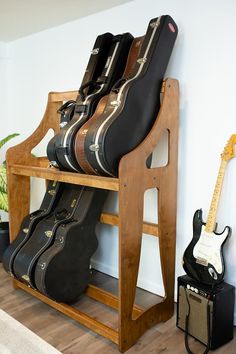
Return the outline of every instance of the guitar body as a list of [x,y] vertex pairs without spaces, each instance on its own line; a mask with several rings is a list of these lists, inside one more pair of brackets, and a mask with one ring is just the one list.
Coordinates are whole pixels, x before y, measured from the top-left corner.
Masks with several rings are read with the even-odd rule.
[[14,276],[13,263],[17,254],[31,236],[35,229],[38,223],[43,219],[47,217],[52,210],[57,201],[60,194],[61,188],[61,183],[53,181],[49,181],[43,200],[41,204],[40,209],[26,216],[23,220],[21,225],[20,230],[16,238],[13,240],[4,253],[3,262],[3,266],[6,271]]
[[83,292],[87,286],[91,276],[90,265],[90,258],[95,251],[98,245],[95,228],[100,216],[108,191],[105,190],[86,187],[83,191],[79,204],[74,215],[73,221],[59,226],[55,234],[54,242],[39,258],[35,269],[34,280],[36,286],[38,290],[47,296],[57,301],[70,303],[76,301]]
[[88,162],[96,173],[100,175],[117,176],[119,162],[122,156],[135,148],[145,138],[152,127],[160,107],[160,92],[165,72],[175,41],[177,34],[177,27],[173,20],[170,16],[162,16],[162,17],[151,20],[143,40],[140,52],[131,76],[125,79],[123,83],[119,87],[112,90],[103,113],[90,127],[86,134],[84,145],[84,152]]
[[223,246],[225,242],[231,233],[231,228],[228,226],[225,227],[222,233],[214,232],[214,234],[203,231],[202,228],[205,224],[202,219],[202,210],[198,209],[195,213],[193,219],[193,237],[190,243],[186,249],[183,256],[183,267],[187,274],[191,277],[204,284],[213,286],[223,281],[224,276],[225,268],[223,253]]
[[92,85],[93,91],[88,91],[86,95],[81,95],[83,90],[80,87],[80,96],[78,96],[78,101],[75,107],[75,113],[71,121],[56,135],[55,142],[55,149],[60,166],[65,170],[83,172],[75,157],[74,144],[75,135],[82,125],[93,115],[100,100],[104,96],[109,92],[116,81],[122,76],[133,37],[129,32],[121,35],[113,36],[107,54],[101,74]]

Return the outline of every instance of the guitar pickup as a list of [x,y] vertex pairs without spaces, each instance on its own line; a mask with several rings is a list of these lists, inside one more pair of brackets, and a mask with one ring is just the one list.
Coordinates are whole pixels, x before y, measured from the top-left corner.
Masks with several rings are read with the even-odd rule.
[[196,263],[204,266],[208,266],[208,261],[207,260],[203,258],[197,257],[196,259]]

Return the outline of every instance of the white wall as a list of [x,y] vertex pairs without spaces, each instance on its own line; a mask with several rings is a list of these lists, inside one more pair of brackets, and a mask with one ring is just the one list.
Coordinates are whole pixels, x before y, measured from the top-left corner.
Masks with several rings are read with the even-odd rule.
[[[1,111],[0,126],[0,140],[4,138],[8,133],[9,126],[8,117],[8,79],[7,81],[8,73],[8,65],[9,61],[7,47],[6,43],[0,42],[0,107]],[[5,159],[5,155],[6,147],[10,145],[9,144],[5,147],[1,148],[0,153],[0,165]],[[0,211],[0,215],[2,220],[4,220],[4,221],[8,219],[8,215],[4,211]]]
[[[235,108],[236,92],[234,82],[236,75],[236,30],[235,21],[236,3],[232,0],[201,0],[197,1],[185,0],[144,0],[136,0],[125,5],[52,29],[10,43],[8,47],[11,57],[11,64],[9,76],[10,93],[9,110],[9,130],[21,132],[22,138],[28,136],[39,122],[46,104],[47,92],[52,91],[69,90],[78,88],[95,38],[98,34],[108,31],[116,34],[129,31],[135,36],[143,35],[150,19],[163,14],[170,14],[178,24],[179,34],[166,75],[177,78],[180,83],[181,94],[180,113],[178,203],[177,223],[176,276],[183,274],[181,263],[182,253],[192,237],[192,217],[195,209],[202,207],[206,218],[209,207],[220,162],[220,155],[227,140],[236,130]],[[231,160],[228,165],[218,216],[219,230],[225,225],[231,225],[233,229],[232,237],[225,246],[225,255],[227,266],[226,281],[236,286],[236,220],[235,216],[236,204],[236,160]],[[156,239],[145,236],[143,244],[145,252],[143,252],[139,279],[141,286],[154,291],[161,291],[162,287],[159,263],[156,257],[157,252]],[[94,263],[99,269],[117,275],[117,231],[108,226],[100,226],[99,231],[100,247],[93,259]],[[145,216],[149,220],[154,220],[154,193],[147,192]],[[113,193],[105,209],[116,210],[116,201]]]
[[[0,139],[4,137],[7,132],[7,128],[8,124],[7,119],[7,109],[8,105],[7,100],[8,95],[7,94],[7,86],[8,88],[7,81],[7,77],[8,59],[7,46],[4,42],[0,42],[0,92],[0,97],[1,117],[1,126]],[[1,155],[0,158],[0,162],[2,158],[2,156]]]

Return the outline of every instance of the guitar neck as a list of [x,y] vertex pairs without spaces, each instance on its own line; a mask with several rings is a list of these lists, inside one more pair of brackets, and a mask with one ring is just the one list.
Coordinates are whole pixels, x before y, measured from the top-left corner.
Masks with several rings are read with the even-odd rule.
[[207,220],[205,228],[205,231],[208,232],[212,233],[215,229],[216,219],[216,215],[219,202],[220,195],[223,183],[224,176],[227,163],[227,161],[223,160],[222,159],[221,163],[214,191]]

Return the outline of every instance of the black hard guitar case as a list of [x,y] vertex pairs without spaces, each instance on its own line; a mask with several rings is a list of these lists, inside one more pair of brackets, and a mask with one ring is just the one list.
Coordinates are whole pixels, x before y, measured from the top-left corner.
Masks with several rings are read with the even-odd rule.
[[[69,100],[63,104],[57,112],[60,116],[60,128],[62,128],[68,124],[72,118],[74,114],[76,101],[72,100]],[[47,155],[50,162],[52,166],[57,167],[55,168],[61,167],[56,155],[55,146],[55,142],[56,136],[54,135],[49,142],[47,146]]]
[[13,273],[15,277],[29,285],[34,287],[34,269],[38,259],[45,250],[53,243],[55,234],[58,227],[72,221],[76,210],[79,204],[83,193],[84,187],[72,184],[60,183],[61,191],[59,194],[58,200],[50,214],[45,217],[39,222],[37,224],[33,232],[30,237],[16,255],[13,264]]
[[[89,82],[86,84],[80,87],[78,99],[75,108],[75,112],[73,117],[69,123],[63,128],[60,131],[55,137],[55,147],[57,159],[64,170],[83,172],[75,157],[74,148],[74,139],[76,133],[80,128],[94,112],[100,99],[109,92],[116,81],[122,76],[125,66],[130,47],[132,43],[133,37],[129,32],[121,35],[117,35],[112,38],[106,60],[101,74],[96,81]],[[84,90],[88,88],[87,94]]]
[[98,243],[95,231],[95,227],[99,217],[108,192],[104,190],[86,187],[83,192],[79,206],[75,211],[73,221],[59,226],[56,231],[53,244],[40,256],[35,269],[35,277],[34,281],[38,290],[47,296],[57,301],[68,302],[75,302],[83,292],[87,286],[91,276],[90,267],[90,259],[97,247]]
[[141,143],[151,129],[160,107],[160,90],[165,72],[177,35],[177,26],[171,17],[167,15],[150,20],[150,22],[140,50],[140,55],[132,72],[128,79],[120,80],[120,86],[118,85],[111,91],[105,108],[102,115],[96,119],[90,127],[86,135],[85,144],[84,148],[87,161],[98,174],[103,175],[117,176],[119,160],[125,154],[132,150]]
[[49,181],[48,184],[47,189],[40,207],[40,209],[26,216],[23,220],[21,225],[20,230],[17,236],[9,246],[4,253],[3,262],[3,266],[6,271],[12,275],[14,275],[13,264],[15,257],[19,251],[31,236],[37,224],[51,212],[57,200],[60,193],[61,187],[60,183],[55,181]]
[[[92,83],[96,82],[101,75],[108,56],[108,52],[110,47],[113,36],[111,33],[105,33],[97,37],[92,50],[89,61],[87,65],[83,79],[81,85],[82,87],[87,86],[83,89],[84,95],[91,94],[95,89]],[[66,126],[74,116],[75,112],[79,111],[81,103],[80,96],[79,94],[76,101],[71,101],[65,102],[58,112],[60,115],[60,127],[62,128]],[[60,161],[58,160],[55,148],[55,135],[49,142],[47,148],[47,155],[49,160],[54,167],[65,168],[60,163]]]

